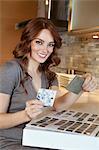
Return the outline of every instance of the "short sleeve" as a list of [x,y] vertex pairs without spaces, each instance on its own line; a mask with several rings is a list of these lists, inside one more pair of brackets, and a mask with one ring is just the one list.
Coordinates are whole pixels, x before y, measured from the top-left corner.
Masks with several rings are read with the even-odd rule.
[[18,64],[17,66],[16,62],[12,61],[10,63],[10,61],[6,63],[0,67],[0,93],[3,93],[11,95],[13,91],[13,90],[15,87],[18,81]]

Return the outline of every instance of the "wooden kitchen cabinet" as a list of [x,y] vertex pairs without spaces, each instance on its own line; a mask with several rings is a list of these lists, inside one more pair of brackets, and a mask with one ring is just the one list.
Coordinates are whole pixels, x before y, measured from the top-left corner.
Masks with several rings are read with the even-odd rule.
[[25,20],[36,17],[37,13],[38,0],[6,0],[0,0],[0,64],[1,64],[6,61],[12,58],[12,54],[11,54],[18,41],[20,37],[21,30],[16,30],[15,28],[15,24],[24,20]]

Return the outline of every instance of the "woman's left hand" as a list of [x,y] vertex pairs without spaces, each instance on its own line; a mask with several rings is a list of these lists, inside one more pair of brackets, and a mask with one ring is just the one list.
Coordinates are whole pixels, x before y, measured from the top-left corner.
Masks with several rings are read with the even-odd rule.
[[85,80],[82,87],[83,89],[83,91],[87,92],[91,92],[95,90],[97,86],[97,82],[94,76],[93,77],[90,73],[86,73],[83,77],[85,78]]

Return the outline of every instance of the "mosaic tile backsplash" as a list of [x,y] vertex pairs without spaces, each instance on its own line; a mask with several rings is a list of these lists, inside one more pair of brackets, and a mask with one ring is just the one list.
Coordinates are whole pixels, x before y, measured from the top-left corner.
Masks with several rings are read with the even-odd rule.
[[89,72],[93,74],[97,78],[98,84],[98,88],[99,86],[99,39],[87,39],[82,40],[82,38],[74,36],[67,35],[67,34],[63,32],[64,33],[60,33],[61,36],[63,40],[63,44],[61,48],[58,53],[60,58],[61,58],[61,62],[58,67],[57,67],[53,69],[57,72],[66,73],[72,73],[72,74],[76,73],[80,74],[79,73]]

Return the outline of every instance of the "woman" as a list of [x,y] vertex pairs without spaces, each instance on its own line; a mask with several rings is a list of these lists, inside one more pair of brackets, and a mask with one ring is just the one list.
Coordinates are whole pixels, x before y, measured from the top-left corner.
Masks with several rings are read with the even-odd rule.
[[[1,67],[0,72],[0,145],[2,150],[10,150],[14,149],[18,150],[22,150],[37,149],[33,148],[25,147],[21,146],[22,132],[23,127],[24,128],[25,124],[42,112],[43,108],[43,103],[36,99],[37,92],[41,87],[45,88],[58,89],[58,84],[55,72],[50,71],[50,67],[58,65],[61,62],[57,55],[57,51],[62,45],[61,39],[54,26],[51,21],[47,20],[43,18],[37,18],[31,20],[26,26],[23,31],[20,41],[13,52],[15,59],[6,63]],[[53,107],[57,110],[65,106],[68,108],[70,106],[78,99],[82,92],[78,95],[68,92],[62,96],[58,96],[55,100]],[[82,91],[93,91],[96,87],[96,82],[94,78],[89,74],[84,75],[85,81],[82,87]]]

